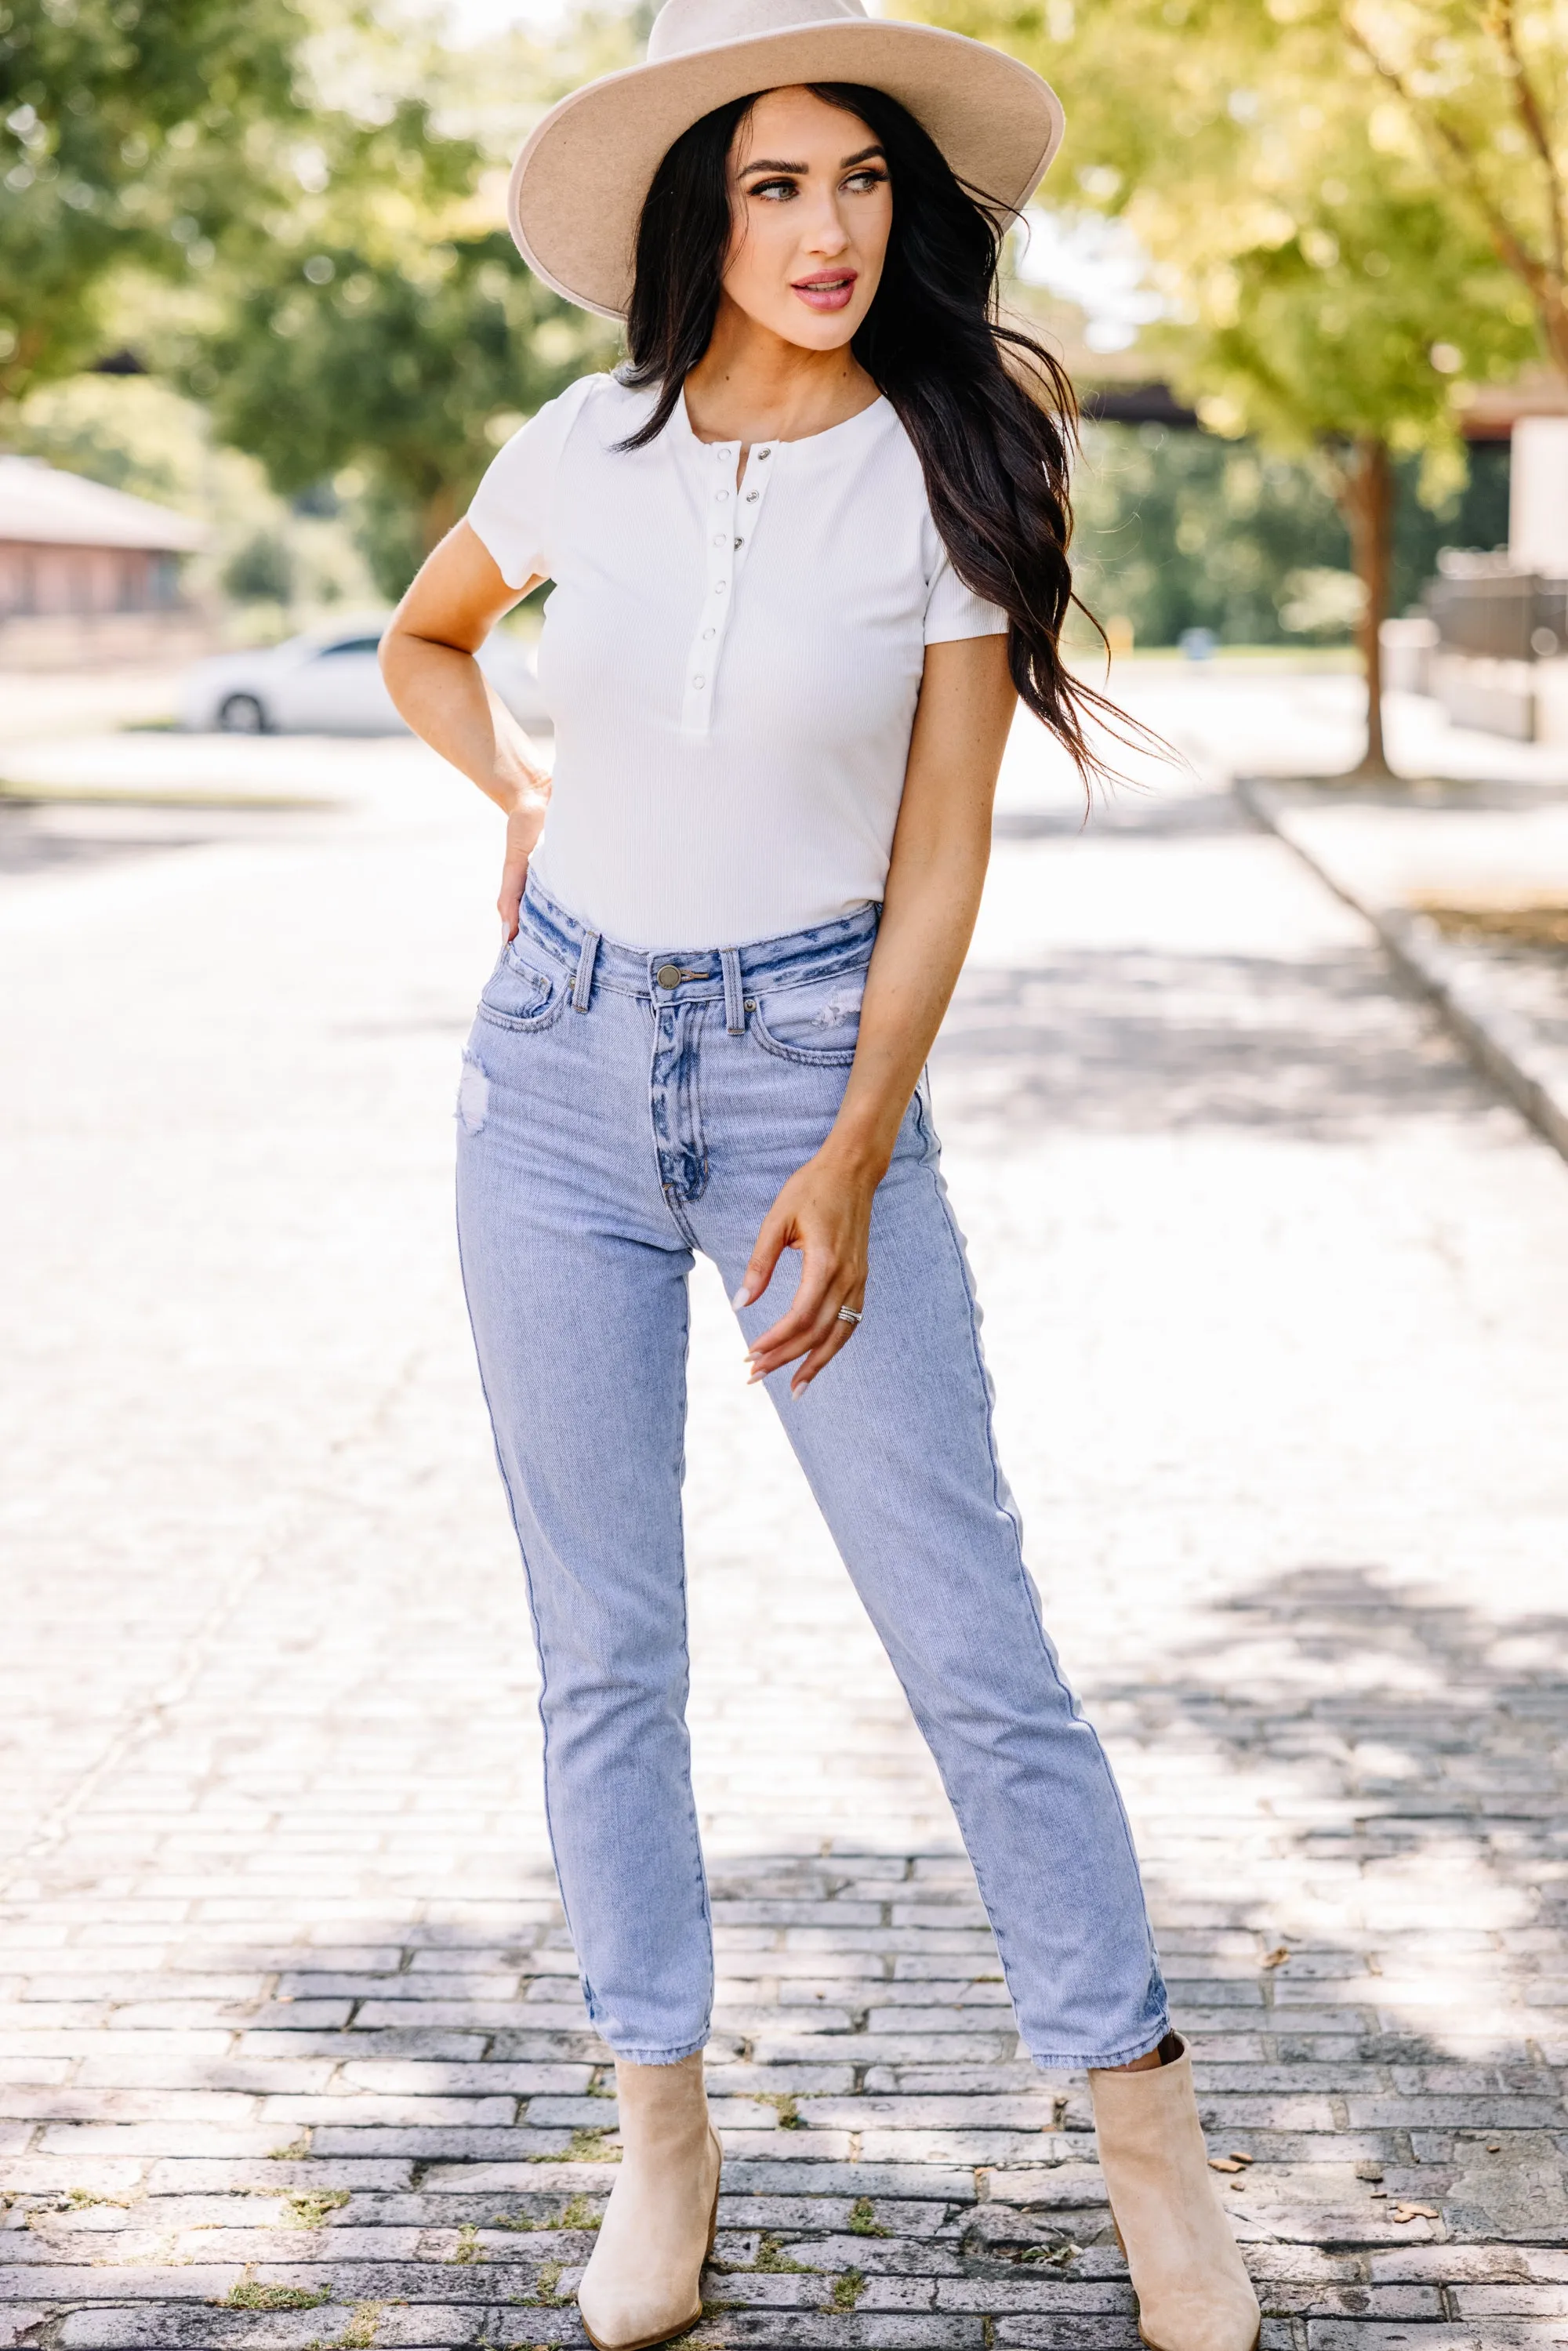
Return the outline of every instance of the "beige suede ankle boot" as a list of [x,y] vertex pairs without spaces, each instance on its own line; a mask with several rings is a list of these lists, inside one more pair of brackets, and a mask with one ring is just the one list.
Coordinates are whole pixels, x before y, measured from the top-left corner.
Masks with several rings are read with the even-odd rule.
[[592,2255],[577,2293],[583,2325],[596,2351],[645,2351],[689,2330],[701,2316],[700,2273],[714,2242],[723,2149],[708,2118],[701,2053],[674,2064],[643,2066],[618,2062],[616,2069],[622,2163]]
[[1151,2351],[1255,2351],[1261,2331],[1259,2304],[1216,2191],[1195,2099],[1189,2055],[1174,2032],[1161,2045],[1162,2065],[1136,2072],[1092,2070],[1089,2075],[1100,2157],[1113,2218],[1138,2302],[1140,2337]]

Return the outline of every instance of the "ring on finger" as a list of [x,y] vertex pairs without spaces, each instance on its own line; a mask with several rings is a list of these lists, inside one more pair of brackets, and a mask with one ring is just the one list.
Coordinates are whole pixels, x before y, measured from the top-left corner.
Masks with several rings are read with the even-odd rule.
[[862,1312],[845,1304],[838,1310],[837,1320],[853,1326],[858,1324],[864,1319]]

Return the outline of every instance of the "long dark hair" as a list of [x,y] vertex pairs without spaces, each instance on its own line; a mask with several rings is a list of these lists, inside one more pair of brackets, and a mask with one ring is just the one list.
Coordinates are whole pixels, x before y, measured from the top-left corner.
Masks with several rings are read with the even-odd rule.
[[[1096,716],[1123,738],[1139,730],[1065,667],[1058,645],[1071,604],[1069,461],[1077,433],[1077,403],[1063,368],[1036,340],[998,319],[997,274],[1009,210],[958,180],[932,138],[897,100],[870,87],[811,84],[814,96],[863,121],[883,147],[894,191],[893,225],[880,287],[851,348],[898,414],[920,459],[933,518],[961,580],[1009,616],[1009,668],[1020,698],[1060,739],[1084,777],[1104,767],[1090,747],[1085,720]],[[712,336],[732,226],[727,162],[734,133],[762,93],[752,93],[706,114],[671,146],[656,172],[640,217],[622,381],[659,393],[648,422],[622,445],[635,449],[659,435]]]

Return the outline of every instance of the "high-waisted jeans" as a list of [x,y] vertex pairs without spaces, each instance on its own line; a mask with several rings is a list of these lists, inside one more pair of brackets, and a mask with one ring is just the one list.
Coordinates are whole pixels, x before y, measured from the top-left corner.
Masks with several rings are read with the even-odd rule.
[[[498,1458],[525,1563],[539,1655],[549,1828],[591,2018],[616,2054],[639,2064],[674,2063],[706,2041],[713,1982],[709,1911],[689,1767],[682,1489],[689,1270],[700,1249],[735,1290],[774,1196],[828,1136],[852,1062],[876,910],[741,949],[630,950],[587,932],[529,881],[518,932],[485,987],[461,1071],[457,1207],[465,1281]],[[1166,2001],[1126,1819],[1103,1749],[1062,1679],[1021,1554],[1019,1519],[998,1460],[973,1284],[945,1187],[924,1082],[874,1197],[863,1324],[797,1401],[784,1369],[768,1382],[784,1426],[936,1761],[972,1860],[1027,2048],[1044,2067],[1123,2064],[1155,2046],[1167,2028]],[[748,1343],[779,1318],[800,1275],[790,1251],[766,1294],[738,1317]]]

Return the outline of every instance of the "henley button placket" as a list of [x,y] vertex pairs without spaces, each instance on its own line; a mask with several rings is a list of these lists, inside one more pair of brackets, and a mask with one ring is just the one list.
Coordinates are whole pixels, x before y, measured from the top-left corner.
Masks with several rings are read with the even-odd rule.
[[[707,552],[707,591],[687,657],[683,704],[682,732],[704,737],[711,731],[713,698],[734,600],[737,556],[754,534],[771,469],[772,444],[752,448],[740,497],[747,511],[744,533],[728,525],[710,532]],[[733,482],[740,454],[737,443],[711,447],[706,454],[721,477],[710,498],[713,507],[722,510],[731,502]]]

